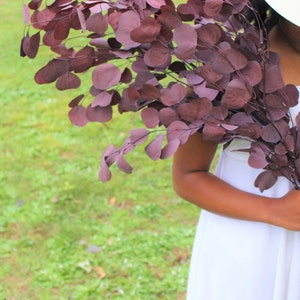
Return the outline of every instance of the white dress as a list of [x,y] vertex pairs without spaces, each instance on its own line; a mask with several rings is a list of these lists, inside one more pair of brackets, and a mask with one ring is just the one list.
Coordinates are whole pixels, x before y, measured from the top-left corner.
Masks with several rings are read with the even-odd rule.
[[[187,293],[187,300],[300,300],[300,232],[291,231],[264,223],[239,220],[218,215],[202,210],[193,247]],[[261,171],[250,167],[247,162],[248,156],[245,152],[232,151],[236,149],[247,148],[247,141],[234,141],[232,145],[222,152],[215,173],[218,177],[238,188],[256,194],[260,194],[259,190],[254,186],[254,180]],[[265,191],[263,195],[277,198],[283,195],[293,187],[285,178],[281,177],[271,189]],[[300,110],[300,104],[291,110],[294,115]]]

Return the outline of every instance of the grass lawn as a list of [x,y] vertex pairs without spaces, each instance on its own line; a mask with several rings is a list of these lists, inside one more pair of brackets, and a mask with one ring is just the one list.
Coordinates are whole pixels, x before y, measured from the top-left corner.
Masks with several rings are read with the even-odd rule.
[[84,128],[73,127],[68,120],[68,101],[79,92],[57,92],[53,85],[37,86],[33,80],[34,73],[47,60],[42,56],[33,61],[19,57],[19,41],[23,37],[22,0],[1,0],[1,39],[0,96],[1,100],[0,155],[0,298],[8,300],[45,300],[59,299],[63,300],[122,299],[146,300],[163,299],[184,299],[190,255],[199,209],[180,199],[173,191],[171,181],[171,160],[153,162],[145,156],[142,147],[128,156],[135,169],[133,175],[124,175],[114,169],[112,182],[103,184],[98,181],[97,174],[101,153],[109,143],[120,145],[130,129],[141,126],[141,120],[130,114],[109,124],[90,124]]

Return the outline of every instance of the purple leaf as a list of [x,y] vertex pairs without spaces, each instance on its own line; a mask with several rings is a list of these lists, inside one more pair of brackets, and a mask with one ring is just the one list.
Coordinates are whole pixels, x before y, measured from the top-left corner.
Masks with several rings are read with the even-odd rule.
[[173,139],[173,140],[167,143],[163,148],[161,152],[161,159],[166,159],[172,156],[177,150],[180,145],[180,140],[178,139]]
[[136,146],[146,141],[149,135],[149,131],[147,129],[143,128],[139,128],[137,129],[131,130],[129,139],[131,143],[135,145]]
[[259,147],[251,146],[250,150],[250,154],[248,160],[249,165],[253,168],[261,169],[265,168],[268,164],[268,163],[266,160],[266,156],[263,150]]
[[103,182],[109,181],[111,179],[112,175],[110,170],[109,169],[109,168],[117,158],[118,151],[117,150],[113,145],[109,145],[103,153],[102,156],[100,165],[100,169],[98,173],[98,175],[99,179]]
[[158,42],[153,42],[150,49],[146,52],[144,56],[144,60],[145,64],[151,67],[159,67],[163,68],[167,66],[171,61],[171,57],[170,50]]
[[73,60],[72,61],[72,65],[71,65],[73,70],[78,73],[80,72],[84,72],[91,68],[92,67],[94,63],[95,51],[92,47],[86,46],[78,51],[75,55]]
[[194,28],[191,26],[187,24],[182,24],[178,26],[177,26],[174,31],[174,40],[177,44],[177,47],[174,52],[178,59],[182,60],[186,60],[193,59],[195,56],[195,52],[197,44],[197,34]]
[[142,22],[140,26],[134,29],[130,32],[130,36],[133,41],[140,43],[150,43],[156,40],[160,32],[161,26],[156,19],[155,19],[151,17],[146,17]]
[[107,29],[108,28],[108,24],[107,17],[103,16],[102,13],[97,13],[92,15],[87,19],[86,24],[86,29],[92,32],[99,34],[99,35],[103,35]]
[[201,98],[197,99],[193,99],[191,102],[184,103],[178,106],[177,110],[176,110],[180,118],[184,120],[189,122],[193,122],[199,120],[200,120],[211,111],[213,107],[211,102],[209,99],[205,98]]
[[113,111],[111,106],[101,107],[100,106],[92,107],[90,104],[87,108],[87,114],[86,112],[87,118],[88,120],[92,122],[98,122],[105,123],[111,120],[112,118]]
[[159,159],[161,155],[161,151],[162,143],[164,136],[163,134],[159,134],[158,136],[145,147],[145,151],[148,156],[154,161]]
[[132,48],[137,46],[141,44],[140,43],[133,41],[130,36],[132,30],[139,27],[141,24],[139,15],[133,11],[126,11],[120,15],[119,20],[118,27],[116,31],[116,38],[122,45],[123,43],[125,47],[130,47]]
[[[32,59],[36,57],[37,54],[39,49],[40,37],[40,32],[37,32],[37,33],[33,35],[30,37],[27,32],[26,36],[22,39],[21,46],[21,51],[22,49],[21,55],[23,56],[27,56]],[[24,55],[22,54],[26,54]]]
[[109,105],[110,105],[112,98],[112,94],[108,92],[104,91],[101,92],[95,96],[94,100],[91,105],[91,107],[97,107],[95,106],[105,107]]
[[245,106],[251,98],[251,95],[248,89],[244,83],[244,82],[238,79],[232,79],[234,80],[230,81],[228,85],[222,98],[222,102],[227,107],[231,109],[239,109]]
[[93,84],[96,88],[103,90],[105,90],[111,87],[120,82],[121,76],[121,72],[119,68],[113,64],[101,64],[95,68],[92,74],[92,78]]
[[180,25],[182,22],[180,17],[176,12],[174,9],[167,5],[165,5],[160,8],[161,9],[161,13],[158,17],[157,20],[166,26],[170,29],[173,29]]
[[116,163],[119,169],[125,173],[130,174],[131,174],[133,169],[129,163],[127,162],[123,155],[119,154],[117,158]]
[[256,61],[249,61],[246,67],[241,70],[241,73],[247,82],[252,86],[254,86],[258,84],[262,81],[263,76],[262,71],[260,64]]
[[63,40],[67,38],[69,34],[71,26],[70,19],[67,17],[65,17],[58,21],[54,28],[54,38],[57,40]]
[[80,78],[77,75],[70,72],[66,72],[59,77],[56,83],[56,88],[61,91],[69,89],[77,89],[81,84]]
[[84,94],[82,94],[76,97],[70,101],[69,106],[71,108],[76,106],[79,105],[80,101],[84,98]]
[[256,179],[254,185],[259,188],[259,189],[262,193],[264,190],[271,188],[276,182],[277,180],[277,178],[271,170],[266,170],[259,174]]
[[167,127],[173,122],[179,120],[179,118],[177,114],[175,109],[168,107],[164,108],[162,108],[159,112],[159,118],[161,123],[166,127]]
[[146,127],[151,128],[155,128],[159,123],[159,117],[158,112],[156,109],[149,107],[142,109],[141,116],[143,121]]
[[83,106],[79,105],[71,108],[71,109],[69,112],[69,118],[72,124],[81,127],[85,126],[88,122],[87,116],[86,114],[86,110]]
[[25,25],[29,25],[30,23],[30,11],[28,6],[24,3],[22,4],[23,12],[23,20]]
[[210,140],[211,141],[220,142],[226,133],[225,129],[221,126],[216,125],[207,123],[204,127],[202,132],[204,139]]
[[47,65],[42,68],[36,73],[34,78],[35,80],[38,84],[43,84],[50,83],[56,81],[58,77],[59,77],[65,73],[69,70],[69,63],[67,60],[59,59],[52,59]]
[[179,103],[185,97],[186,93],[186,89],[183,85],[176,83],[171,86],[172,87],[166,88],[161,90],[161,102],[167,106],[171,106]]
[[264,76],[264,80],[260,83],[259,87],[262,92],[267,93],[272,93],[284,87],[284,81],[282,75],[281,70],[279,65],[273,65],[267,64],[265,65]]
[[168,126],[167,131],[167,138],[168,142],[170,142],[175,139],[177,139],[179,140],[181,145],[186,143],[186,142],[191,134],[191,131],[187,124],[181,121],[174,121]]
[[165,0],[146,0],[147,3],[154,8],[160,8],[161,6],[166,4]]
[[206,0],[204,3],[203,10],[205,14],[209,17],[213,17],[218,15],[220,12],[222,8],[223,4],[223,0]]
[[206,24],[197,29],[198,41],[200,47],[206,48],[210,48],[212,47],[220,40],[222,32],[221,28],[218,25],[214,24]]

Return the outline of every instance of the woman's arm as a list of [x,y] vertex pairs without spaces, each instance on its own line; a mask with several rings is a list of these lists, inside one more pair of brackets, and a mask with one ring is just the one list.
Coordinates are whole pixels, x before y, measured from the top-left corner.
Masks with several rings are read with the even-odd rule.
[[210,165],[217,149],[217,144],[203,140],[201,134],[197,133],[189,138],[188,142],[180,147],[174,156],[173,165],[173,182],[175,190],[181,197],[209,211],[222,215],[247,220],[264,222],[294,230],[300,230],[300,193],[297,191],[291,191],[285,196],[279,199],[274,199],[245,192],[235,188],[220,179],[209,172]]

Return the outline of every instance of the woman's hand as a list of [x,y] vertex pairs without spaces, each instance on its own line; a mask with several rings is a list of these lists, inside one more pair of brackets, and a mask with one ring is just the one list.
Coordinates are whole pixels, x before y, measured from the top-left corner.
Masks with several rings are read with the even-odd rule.
[[292,190],[284,196],[278,199],[273,199],[270,203],[270,207],[271,209],[270,214],[270,223],[277,226],[283,227],[287,229],[296,231],[300,231],[300,190]]

